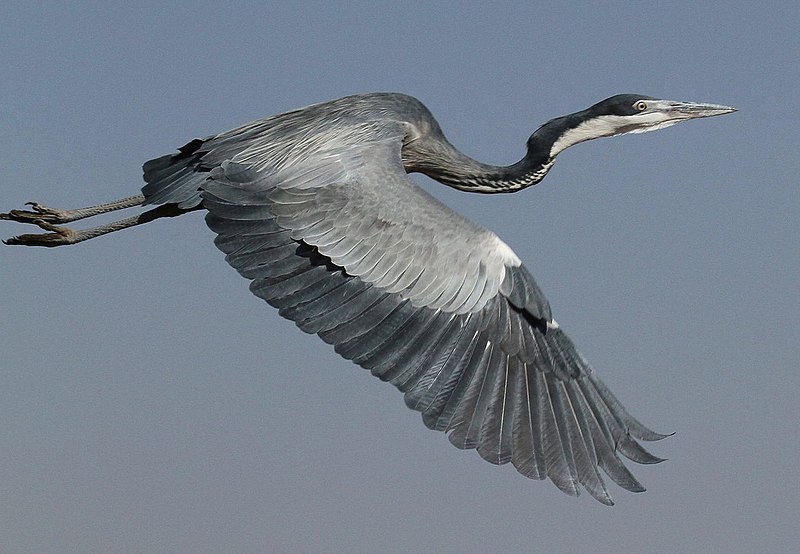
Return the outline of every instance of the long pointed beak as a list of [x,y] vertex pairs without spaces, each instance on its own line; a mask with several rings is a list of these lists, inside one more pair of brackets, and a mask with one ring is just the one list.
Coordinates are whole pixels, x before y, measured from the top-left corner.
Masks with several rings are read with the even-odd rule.
[[677,119],[689,119],[716,116],[731,113],[738,110],[732,107],[722,105],[702,103],[675,101],[657,101],[657,107]]

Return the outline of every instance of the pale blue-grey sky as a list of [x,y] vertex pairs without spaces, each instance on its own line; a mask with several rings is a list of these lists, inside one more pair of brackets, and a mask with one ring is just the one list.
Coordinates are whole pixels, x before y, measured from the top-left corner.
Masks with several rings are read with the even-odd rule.
[[[585,494],[574,500],[548,482],[528,481],[509,466],[495,467],[426,429],[395,389],[335,355],[328,346],[278,317],[224,261],[199,213],[159,222],[64,249],[0,248],[0,550],[7,552],[486,552],[491,551],[790,552],[800,544],[797,466],[800,458],[798,348],[800,302],[798,84],[800,9],[795,2],[752,3],[323,2],[34,3],[8,0],[0,7],[1,211],[35,200],[58,207],[76,207],[135,194],[141,184],[141,163],[198,138],[266,115],[352,93],[382,90],[409,92],[427,103],[456,147],[486,162],[512,163],[523,154],[526,137],[542,122],[621,92],[734,105],[739,113],[641,135],[595,141],[568,150],[541,185],[514,195],[467,195],[418,179],[454,208],[498,233],[522,258],[552,302],[556,317],[618,398],[650,427],[677,434],[651,447],[664,464],[630,467],[649,489],[638,496],[613,487],[617,506],[607,509]],[[23,232],[19,225],[1,224],[2,238]]]

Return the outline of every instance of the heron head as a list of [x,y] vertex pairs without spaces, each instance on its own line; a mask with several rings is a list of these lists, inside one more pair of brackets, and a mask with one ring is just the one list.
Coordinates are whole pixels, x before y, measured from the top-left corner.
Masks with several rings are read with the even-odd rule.
[[549,146],[549,158],[554,157],[560,152],[572,145],[596,138],[651,131],[667,127],[683,121],[698,118],[715,116],[735,112],[735,108],[721,105],[657,99],[652,97],[634,94],[619,94],[606,99],[585,110],[551,120],[538,129],[531,137],[531,141]]

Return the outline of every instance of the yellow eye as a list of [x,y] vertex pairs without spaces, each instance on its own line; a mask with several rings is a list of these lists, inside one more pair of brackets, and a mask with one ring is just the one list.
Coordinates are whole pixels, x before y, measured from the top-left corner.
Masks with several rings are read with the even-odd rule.
[[635,109],[638,111],[642,111],[646,110],[648,106],[646,102],[644,101],[639,101],[634,104]]

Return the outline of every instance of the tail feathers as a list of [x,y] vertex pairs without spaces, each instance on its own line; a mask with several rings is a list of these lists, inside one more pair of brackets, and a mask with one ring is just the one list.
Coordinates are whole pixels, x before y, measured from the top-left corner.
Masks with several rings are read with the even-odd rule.
[[202,200],[198,189],[208,176],[210,169],[201,165],[201,159],[205,153],[201,148],[205,141],[201,139],[195,139],[179,149],[179,153],[163,156],[146,162],[143,167],[143,175],[146,185],[142,188],[142,192],[145,197],[145,204],[155,205],[162,204],[175,204],[184,209],[198,206]]

